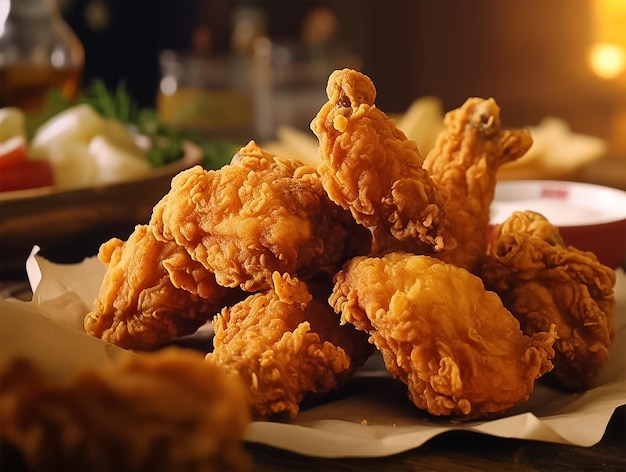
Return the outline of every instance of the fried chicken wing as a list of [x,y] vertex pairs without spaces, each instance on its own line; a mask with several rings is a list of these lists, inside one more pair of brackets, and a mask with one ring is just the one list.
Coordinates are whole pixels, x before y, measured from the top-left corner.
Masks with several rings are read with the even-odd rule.
[[242,383],[218,367],[207,363],[201,353],[169,347],[160,351],[138,355],[127,352],[102,369],[78,371],[64,378],[51,380],[31,361],[19,358],[4,359],[0,370],[0,439],[20,451],[30,470],[203,471],[250,470],[253,463],[243,447],[243,433],[251,418]]
[[494,99],[469,98],[462,106],[447,113],[444,118],[445,129],[438,135],[435,146],[425,158],[424,167],[435,182],[447,190],[449,195],[446,207],[446,214],[451,223],[452,234],[458,243],[455,250],[442,252],[438,257],[476,273],[482,256],[487,248],[486,230],[489,220],[489,209],[494,196],[497,172],[501,165],[519,158],[527,152],[533,142],[530,133],[527,129],[508,130],[502,127],[499,107]]
[[571,246],[566,246],[557,228],[542,215],[531,211],[513,213],[505,222],[495,227],[482,272],[482,277],[486,285],[498,293],[507,307],[520,321],[523,331],[528,335],[545,330],[551,324],[556,324],[558,336],[555,347],[554,369],[548,377],[561,387],[576,391],[590,388],[609,355],[608,348],[614,337],[613,315],[615,304],[614,289],[616,278],[614,270],[600,263],[593,253],[579,250]]
[[106,265],[105,274],[92,309],[85,317],[84,326],[87,333],[127,349],[151,350],[176,337],[191,334],[218,312],[231,296],[231,290],[218,285],[213,275],[189,257],[185,250],[170,242],[157,241],[147,225],[138,225],[126,241],[114,238],[102,244],[97,257]]
[[354,70],[345,69],[333,72],[329,78],[326,91],[329,100],[321,109],[310,125],[319,140],[321,162],[317,168],[324,188],[332,200],[343,208],[350,210],[355,220],[362,225],[374,229],[373,251],[377,253],[402,248],[412,252],[434,252],[451,249],[455,243],[450,234],[444,209],[446,197],[422,167],[423,159],[414,141],[409,140],[390,118],[374,105],[376,90],[370,78]]
[[410,398],[417,407],[435,415],[452,415],[470,419],[498,414],[527,399],[534,387],[535,380],[553,367],[550,360],[554,355],[555,328],[549,326],[546,331],[525,336],[520,329],[520,324],[504,306],[494,292],[486,291],[481,280],[464,269],[429,256],[396,252],[380,257],[358,257],[351,260],[337,275],[330,302],[342,320],[369,334],[371,340],[381,352],[387,369],[408,385]]
[[328,304],[327,297],[322,299],[313,298],[305,283],[286,274],[281,277],[278,273],[273,273],[274,289],[264,293],[256,293],[231,308],[225,308],[214,320],[215,335],[213,352],[207,354],[207,359],[238,374],[247,386],[253,417],[257,419],[266,419],[283,412],[293,417],[298,413],[300,403],[309,394],[328,392],[333,389],[372,353],[367,337],[350,326],[341,326],[338,317]]
[[174,242],[187,250],[191,257],[215,275],[219,284],[228,287],[239,287],[250,292],[271,288],[271,274],[276,271],[306,278],[325,271],[333,274],[348,257],[369,250],[371,235],[352,220],[349,213],[331,202],[321,185],[319,177],[315,170],[294,160],[281,158],[267,153],[252,141],[236,154],[231,163],[218,170],[207,171],[198,166],[182,172],[172,180],[171,190],[154,208],[151,223],[159,240]]

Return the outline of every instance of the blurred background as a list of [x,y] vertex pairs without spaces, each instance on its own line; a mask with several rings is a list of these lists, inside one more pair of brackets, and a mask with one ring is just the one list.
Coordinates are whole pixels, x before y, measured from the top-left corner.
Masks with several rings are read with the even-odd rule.
[[[168,125],[193,128],[242,140],[272,138],[282,123],[305,129],[325,97],[324,88],[329,72],[338,67],[356,67],[371,77],[378,89],[377,106],[389,114],[402,114],[418,97],[431,96],[439,99],[444,111],[460,106],[468,96],[494,97],[502,108],[503,122],[509,126],[533,126],[546,117],[559,117],[573,132],[598,137],[607,143],[602,153],[612,158],[611,174],[622,170],[626,155],[626,0],[414,0],[410,1],[208,0],[57,0],[60,13],[85,49],[77,89],[97,78],[112,88],[122,82],[141,106],[154,108]],[[12,98],[0,59],[0,98],[6,106]],[[31,2],[55,0],[13,0],[15,7]]]
[[303,41],[306,20],[314,9],[322,7],[333,13],[336,25],[319,25],[330,29],[327,40],[344,47],[361,59],[361,70],[372,78],[378,90],[377,105],[388,113],[404,112],[413,100],[424,95],[440,96],[445,110],[459,106],[469,96],[493,96],[501,106],[505,122],[512,126],[537,124],[546,115],[562,116],[576,132],[592,134],[608,140],[611,154],[626,154],[626,79],[623,50],[621,72],[600,69],[591,65],[589,56],[594,45],[609,43],[626,44],[625,0],[547,0],[337,1],[210,1],[148,1],[60,0],[62,13],[83,44],[85,51],[84,81],[100,77],[112,86],[122,79],[141,105],[155,105],[162,73],[158,57],[163,50],[192,51],[201,55],[221,56],[237,52],[235,29],[256,28],[238,34],[265,34],[274,41]]

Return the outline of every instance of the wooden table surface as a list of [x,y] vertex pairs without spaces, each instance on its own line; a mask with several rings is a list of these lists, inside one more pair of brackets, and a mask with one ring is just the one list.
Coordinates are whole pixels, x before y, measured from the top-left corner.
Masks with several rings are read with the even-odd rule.
[[277,449],[256,444],[248,444],[247,448],[255,463],[255,470],[259,472],[306,471],[415,471],[495,472],[514,471],[551,471],[555,472],[588,471],[626,471],[626,406],[616,408],[602,440],[596,445],[589,447],[581,447],[543,442],[514,439],[506,439],[475,433],[459,431],[448,432],[432,439],[418,448],[389,457],[325,459],[307,457]]
[[[390,471],[443,472],[534,472],[538,471],[563,472],[583,471],[588,472],[624,472],[626,468],[626,405],[616,410],[601,441],[592,447],[580,447],[542,442],[513,439],[505,439],[469,432],[457,431],[446,433],[432,439],[418,448],[392,456],[377,458],[357,458],[323,459],[303,456],[282,450],[255,444],[246,444],[246,448],[255,463],[251,472],[286,472],[301,471],[348,472],[353,471],[384,472]],[[0,471],[30,472],[16,452],[3,449],[0,453]]]

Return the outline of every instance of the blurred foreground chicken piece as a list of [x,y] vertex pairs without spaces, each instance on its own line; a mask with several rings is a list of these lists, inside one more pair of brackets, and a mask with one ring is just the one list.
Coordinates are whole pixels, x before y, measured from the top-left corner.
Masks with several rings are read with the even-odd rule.
[[487,246],[486,232],[489,219],[489,210],[494,196],[498,170],[500,166],[523,156],[533,143],[528,129],[508,130],[501,127],[500,109],[494,99],[470,98],[459,108],[448,112],[444,118],[445,129],[438,136],[435,147],[425,158],[424,167],[436,183],[446,189],[449,195],[445,211],[451,223],[452,236],[457,240],[457,247],[451,251],[446,251],[437,256],[441,259],[464,268],[475,274]]
[[289,276],[274,273],[274,289],[264,293],[256,293],[231,308],[225,308],[214,320],[215,335],[213,352],[207,354],[207,361],[215,363],[238,374],[247,386],[253,417],[257,419],[266,419],[281,413],[287,413],[291,418],[298,413],[300,404],[307,395],[327,392],[334,388],[372,354],[373,349],[367,340],[367,336],[350,326],[342,326],[327,300],[331,287],[320,292],[312,290],[316,297],[310,293],[305,283]]
[[194,333],[199,327],[212,318],[232,295],[232,291],[217,284],[213,275],[189,257],[185,250],[170,242],[166,243],[156,240],[148,225],[138,225],[126,241],[114,238],[101,245],[98,257],[106,266],[105,274],[92,310],[85,316],[84,325],[86,333],[127,349],[148,350],[157,348],[173,338]]
[[466,270],[432,257],[396,252],[380,257],[358,257],[353,259],[337,274],[335,286],[330,301],[342,320],[369,334],[371,340],[382,353],[387,370],[408,385],[409,397],[417,407],[437,416],[453,415],[466,420],[496,415],[529,398],[537,378],[552,369],[553,345],[556,335],[554,327],[549,327],[543,332],[527,336],[522,333],[519,323],[505,307],[494,292],[486,291],[481,280]]
[[332,72],[326,88],[329,101],[322,107],[310,125],[319,140],[321,162],[318,167],[324,189],[335,203],[350,211],[359,224],[374,229],[373,252],[378,253],[401,248],[410,252],[432,253],[451,249],[454,245],[444,212],[445,195],[422,167],[423,161],[415,142],[408,139],[389,117],[374,105],[376,91],[373,83],[368,77],[354,70],[346,69]]
[[590,388],[609,355],[608,348],[614,337],[613,314],[615,305],[614,290],[616,279],[615,271],[600,263],[593,253],[579,250],[571,246],[566,247],[557,227],[553,225],[541,214],[530,211],[513,213],[507,220],[495,227],[482,272],[482,277],[486,285],[498,293],[506,306],[520,321],[523,331],[529,335],[546,330],[550,325],[556,324],[558,339],[555,344],[554,370],[547,376],[562,388],[577,391]]
[[314,169],[294,160],[281,158],[266,152],[252,141],[236,154],[231,163],[218,170],[207,171],[198,166],[182,172],[173,179],[171,189],[155,207],[151,221],[158,239],[173,242],[187,250],[193,260],[200,262],[206,269],[214,273],[219,284],[228,287],[239,287],[249,292],[270,289],[272,272],[288,273],[306,279],[320,272],[334,273],[352,254],[368,252],[371,238],[368,232],[355,223],[348,212],[335,205],[327,196]]
[[171,347],[155,353],[136,354],[126,353],[101,370],[85,370],[52,382],[30,361],[16,358],[4,359],[0,373],[0,439],[18,450],[31,470],[198,471],[251,470],[252,461],[243,448],[242,438],[250,417],[242,384],[219,368],[206,362],[203,354]]

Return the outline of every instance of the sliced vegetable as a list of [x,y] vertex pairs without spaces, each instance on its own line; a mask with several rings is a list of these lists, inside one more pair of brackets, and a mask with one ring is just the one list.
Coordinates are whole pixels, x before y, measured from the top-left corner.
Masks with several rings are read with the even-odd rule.
[[53,185],[54,183],[54,178],[51,165],[45,161],[24,161],[15,165],[0,170],[0,192],[29,189]]
[[104,135],[97,135],[89,143],[89,152],[95,161],[97,169],[97,181],[106,183],[131,179],[146,174],[150,171],[151,167],[143,154],[134,153],[116,143],[108,137]]
[[87,143],[76,141],[69,140],[57,142],[50,146],[48,158],[54,170],[55,180],[57,187],[64,188],[79,187],[93,184],[96,180],[97,176],[97,167],[95,162],[89,151]]
[[[48,161],[54,170],[55,184],[61,188],[91,185],[97,182],[113,182],[135,177],[148,172],[150,168],[165,166],[181,159],[185,153],[184,142],[194,143],[203,150],[203,167],[211,169],[219,168],[230,161],[238,146],[223,140],[217,140],[186,130],[174,129],[164,126],[153,108],[140,108],[126,88],[124,83],[118,84],[117,88],[109,90],[103,81],[95,80],[89,83],[78,100],[68,100],[54,91],[49,94],[44,109],[37,113],[25,115],[25,130],[22,134],[27,135],[27,159]],[[140,139],[152,145],[138,145]]]
[[31,143],[31,155],[36,157],[45,156],[51,145],[60,141],[76,141],[87,143],[98,133],[101,131],[104,124],[104,120],[92,106],[85,104],[81,104],[72,107],[54,116],[44,123],[37,131]]
[[103,135],[117,146],[127,150],[132,153],[143,155],[146,153],[137,145],[136,136],[132,134],[128,127],[118,120],[111,119],[104,120],[102,129],[96,134]]

